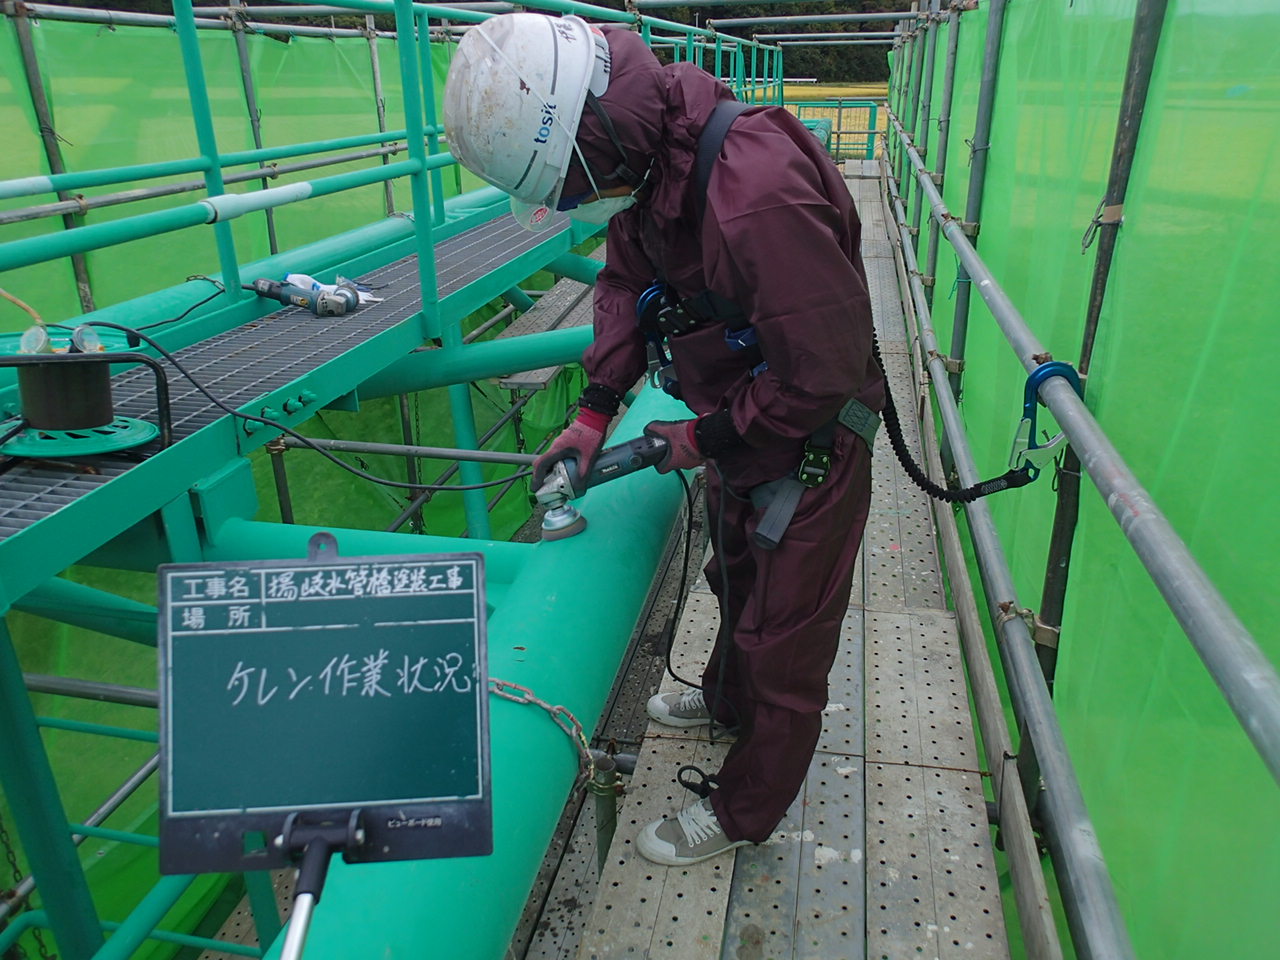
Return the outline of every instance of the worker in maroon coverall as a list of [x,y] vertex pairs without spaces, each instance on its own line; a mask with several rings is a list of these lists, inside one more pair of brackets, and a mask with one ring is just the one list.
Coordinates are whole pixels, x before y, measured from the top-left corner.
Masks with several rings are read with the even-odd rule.
[[734,351],[725,342],[726,323],[714,319],[668,341],[682,397],[697,418],[648,424],[645,431],[672,444],[661,472],[709,464],[707,505],[715,555],[706,569],[725,622],[703,675],[702,690],[655,696],[648,706],[653,719],[679,727],[708,723],[712,702],[717,721],[739,729],[710,796],[642,830],[639,852],[660,863],[687,864],[771,835],[804,782],[822,726],[822,713],[870,498],[870,451],[864,439],[842,425],[834,429],[829,470],[822,484],[806,488],[776,549],[764,550],[752,537],[761,516],[749,497],[755,487],[798,473],[810,436],[832,423],[851,398],[876,412],[883,406],[884,378],[873,357],[871,308],[859,250],[860,226],[845,180],[813,135],[783,108],[757,106],[733,120],[712,170],[700,225],[693,169],[699,136],[718,101],[734,99],[728,87],[690,62],[662,67],[639,36],[625,30],[604,28],[612,67],[598,103],[614,128],[608,131],[594,107],[582,112],[557,206],[586,219],[594,205],[626,207],[608,220],[607,264],[596,279],[593,342],[582,359],[589,378],[577,418],[535,464],[535,487],[555,461],[572,455],[586,474],[622,397],[646,371],[646,341],[637,327],[637,299],[660,277],[691,310],[708,289],[739,309],[757,338],[757,348]]

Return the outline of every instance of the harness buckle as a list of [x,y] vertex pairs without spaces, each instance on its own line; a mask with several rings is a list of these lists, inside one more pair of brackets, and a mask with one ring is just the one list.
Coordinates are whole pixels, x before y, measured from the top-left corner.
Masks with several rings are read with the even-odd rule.
[[748,326],[737,330],[726,329],[724,336],[725,341],[730,350],[739,351],[756,345],[758,341],[754,327]]
[[832,452],[830,448],[817,446],[811,440],[805,443],[803,458],[797,472],[797,479],[806,487],[815,488],[824,483],[830,471],[832,463]]

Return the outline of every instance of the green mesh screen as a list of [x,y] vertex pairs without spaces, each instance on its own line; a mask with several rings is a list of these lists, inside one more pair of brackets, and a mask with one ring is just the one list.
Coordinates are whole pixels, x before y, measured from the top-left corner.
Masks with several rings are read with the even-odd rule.
[[[1280,522],[1269,487],[1279,459],[1265,426],[1275,392],[1269,374],[1280,354],[1270,328],[1275,315],[1267,268],[1280,254],[1274,223],[1280,210],[1280,53],[1274,41],[1280,10],[1266,2],[1224,5],[1204,1],[1170,3],[1088,385],[1088,406],[1225,597],[1273,660],[1280,660],[1280,605],[1272,581],[1271,545],[1280,540]],[[1139,957],[1263,956],[1275,951],[1275,897],[1280,888],[1280,793],[1103,503],[1085,481],[1054,697]],[[1010,4],[1007,9],[979,251],[1055,359],[1078,361],[1094,251],[1081,256],[1081,239],[1105,188],[1132,26],[1134,0],[1076,0],[1071,4]],[[1002,471],[1021,401],[1023,371],[976,292],[972,300],[963,409],[980,469],[989,476]],[[1038,606],[1055,499],[1049,470],[1036,485],[989,500],[1025,606]],[[945,197],[954,215],[963,214],[986,25],[985,9],[962,14]],[[944,347],[950,340],[957,261],[942,240],[933,317]],[[938,40],[934,105],[937,112],[946,48],[944,27]]]

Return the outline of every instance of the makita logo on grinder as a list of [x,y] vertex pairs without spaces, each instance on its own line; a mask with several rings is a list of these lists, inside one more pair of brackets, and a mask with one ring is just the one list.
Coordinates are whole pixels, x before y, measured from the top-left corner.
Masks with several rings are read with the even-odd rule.
[[543,108],[543,113],[540,121],[541,125],[537,135],[534,139],[535,143],[542,144],[546,144],[552,131],[552,126],[555,120],[556,104],[544,103]]

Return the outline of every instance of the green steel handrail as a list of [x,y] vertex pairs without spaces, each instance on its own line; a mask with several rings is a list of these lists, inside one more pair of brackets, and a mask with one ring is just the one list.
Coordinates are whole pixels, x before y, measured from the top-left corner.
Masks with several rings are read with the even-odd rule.
[[69,825],[71,834],[154,848],[159,849],[159,838],[156,836],[83,824],[73,823]]
[[44,716],[36,716],[37,726],[49,729],[57,729],[66,731],[96,735],[142,742],[158,743],[158,736],[156,732],[68,719]]
[[453,155],[445,153],[428,158],[425,163],[412,159],[373,168],[241,194],[225,194],[166,210],[0,244],[0,271],[7,270],[193,226],[228,220],[252,212],[274,208],[303,199],[328,195],[416,173],[425,168],[434,169],[455,163]]
[[[153,929],[146,939],[253,958],[263,957],[263,949],[244,944],[239,944],[212,938]],[[3,955],[15,945],[27,931],[37,929],[50,929],[49,920],[44,910],[29,910],[20,914],[0,932],[0,955]],[[104,921],[99,925],[105,932],[118,932],[124,925],[118,922]]]
[[[54,175],[20,178],[0,181],[0,200],[61,191],[70,191],[204,171],[210,165],[206,158],[200,157]],[[391,131],[222,154],[218,158],[223,167],[253,164],[398,141],[406,138],[406,130]],[[441,124],[426,128],[429,136],[444,132]]]

